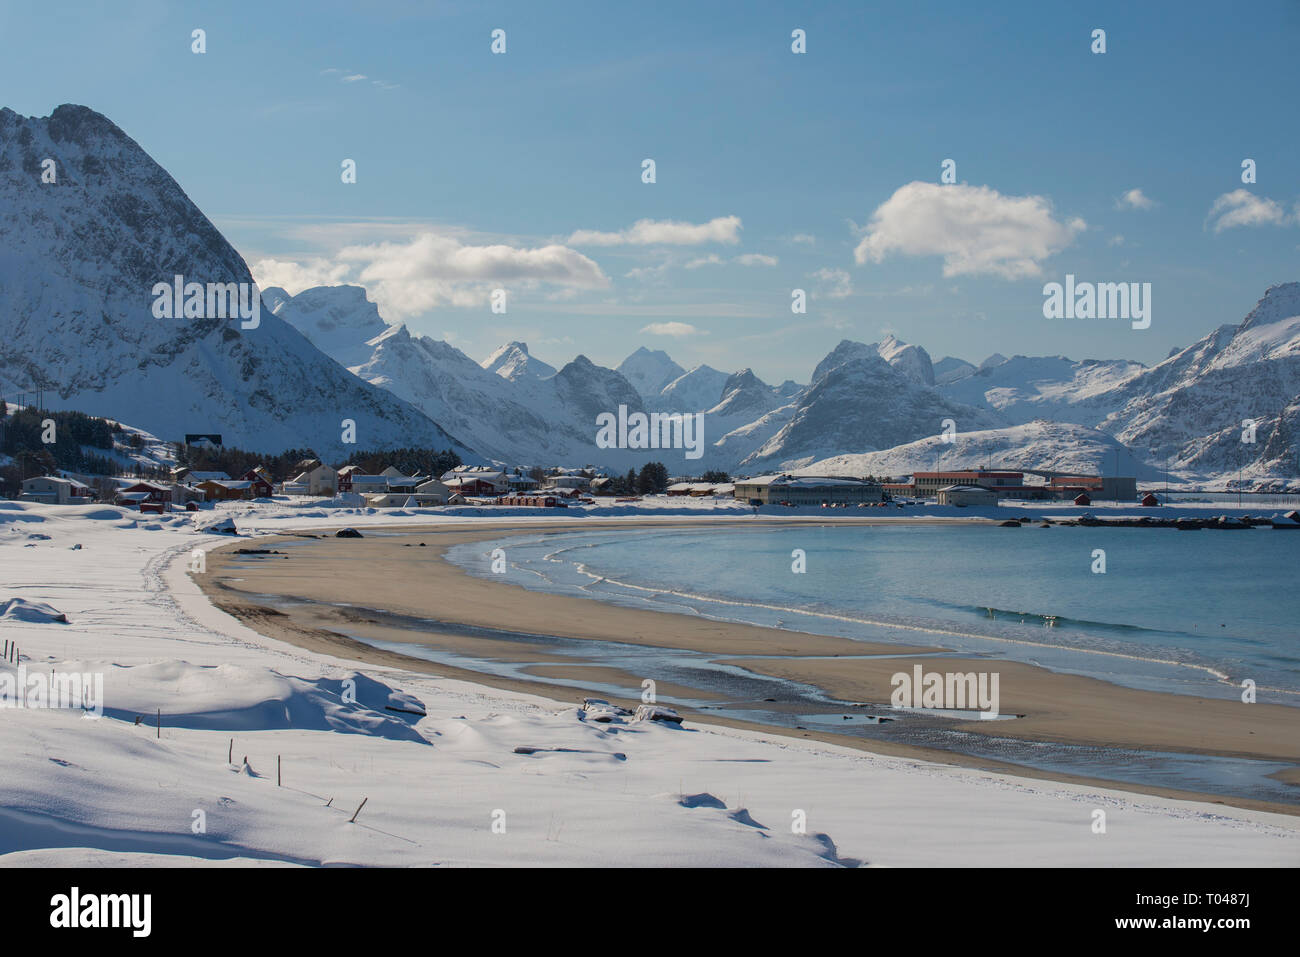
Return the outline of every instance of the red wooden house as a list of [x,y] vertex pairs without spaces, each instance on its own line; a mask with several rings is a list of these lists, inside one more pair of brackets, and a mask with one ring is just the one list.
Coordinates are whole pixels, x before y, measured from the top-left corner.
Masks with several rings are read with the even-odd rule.
[[143,509],[144,504],[164,506],[171,501],[171,493],[168,487],[148,482],[142,481],[129,486],[119,489],[115,500],[115,504]]
[[241,481],[251,482],[247,498],[270,498],[273,493],[273,485],[269,474],[263,467],[259,466],[249,470],[241,476]]

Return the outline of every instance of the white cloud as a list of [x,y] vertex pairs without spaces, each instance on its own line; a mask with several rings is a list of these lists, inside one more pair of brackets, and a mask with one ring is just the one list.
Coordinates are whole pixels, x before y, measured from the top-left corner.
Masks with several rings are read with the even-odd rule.
[[775,266],[779,263],[778,258],[762,254],[751,253],[739,255],[728,260],[722,258],[715,254],[693,259],[685,263],[683,268],[690,270],[712,265],[724,265],[728,262],[746,267],[759,266]]
[[291,295],[295,295],[309,288],[344,284],[349,268],[346,264],[333,263],[324,259],[313,259],[302,263],[266,258],[250,264],[250,270],[259,288],[264,290],[274,286],[282,287]]
[[594,260],[559,244],[529,249],[500,244],[469,246],[452,237],[425,232],[406,242],[385,242],[344,247],[333,260],[315,259],[304,264],[263,259],[251,268],[260,286],[281,285],[293,294],[311,286],[353,282],[366,288],[386,319],[396,321],[442,305],[473,306],[486,302],[493,287],[528,288],[543,284],[584,289],[605,288],[610,283]]
[[1272,225],[1283,226],[1287,221],[1287,215],[1282,206],[1273,200],[1257,196],[1245,189],[1240,188],[1220,196],[1214,201],[1206,220],[1207,225],[1212,224],[1213,231],[1217,233],[1227,228]]
[[373,293],[375,299],[395,319],[420,313],[441,304],[464,306],[480,304],[487,299],[492,285],[507,283],[530,285],[540,283],[603,289],[609,281],[594,261],[567,247],[555,244],[533,249],[522,249],[502,244],[478,246],[466,245],[454,238],[427,232],[404,244],[388,242],[343,248],[337,258],[360,265],[359,282]]
[[670,336],[678,338],[701,334],[698,328],[688,323],[672,321],[668,322],[655,322],[642,327],[639,332],[645,334]]
[[796,234],[791,237],[790,241],[794,243],[801,244],[814,245],[816,242],[816,237],[810,234],[803,233],[799,234]]
[[1116,207],[1120,209],[1129,209],[1148,210],[1153,208],[1157,205],[1155,201],[1146,196],[1140,188],[1134,188],[1125,192],[1116,202]]
[[850,275],[844,270],[828,268],[822,268],[808,275],[830,286],[821,292],[828,298],[834,299],[845,298],[853,293],[852,281]]
[[1116,234],[1108,240],[1108,245],[1113,246],[1120,246],[1125,244],[1125,237],[1121,234]]
[[398,89],[401,84],[394,84],[382,79],[376,79],[357,72],[332,67],[320,70],[320,74],[324,76],[338,76],[341,83],[351,84],[367,80],[381,89],[387,90]]
[[1041,275],[1040,261],[1070,245],[1086,224],[1078,217],[1062,223],[1054,218],[1050,201],[1041,196],[1007,197],[990,188],[965,185],[942,185],[917,181],[902,186],[875,211],[854,254],[857,263],[880,262],[892,251],[912,256],[940,255],[944,258],[943,276],[994,275],[1009,279]]
[[702,224],[672,221],[639,220],[629,228],[616,232],[605,232],[590,230],[577,230],[565,241],[571,245],[596,245],[603,246],[626,245],[697,245],[712,242],[732,244],[739,242],[739,232],[742,227],[740,218],[733,215],[714,219]]
[[636,267],[625,273],[625,278],[629,278],[642,281],[656,281],[662,279],[664,274],[673,264],[666,262],[654,266]]

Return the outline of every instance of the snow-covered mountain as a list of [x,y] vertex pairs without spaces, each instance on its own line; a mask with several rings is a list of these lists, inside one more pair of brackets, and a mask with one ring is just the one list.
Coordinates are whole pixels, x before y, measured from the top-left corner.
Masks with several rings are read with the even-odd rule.
[[531,355],[526,344],[518,341],[512,341],[500,347],[482,363],[482,367],[488,371],[511,381],[517,382],[526,379],[544,379],[554,375],[557,371],[554,367]]
[[937,384],[942,384],[966,377],[976,371],[977,367],[970,363],[958,358],[946,357],[933,364],[932,369]]
[[[664,352],[639,348],[614,371],[579,356],[557,370],[510,341],[480,365],[452,345],[388,325],[359,286],[321,287],[292,296],[276,287],[258,297],[244,261],[163,169],[109,120],[85,107],[63,106],[45,119],[0,110],[0,382],[4,392],[44,388],[47,404],[130,421],[162,437],[220,431],[228,443],[273,451],[310,445],[327,458],[342,455],[344,420],[355,421],[357,446],[419,445],[454,448],[470,462],[477,454],[516,464],[587,464],[620,469],[660,458],[675,472],[722,468],[750,473],[870,454],[874,471],[921,454],[952,418],[960,440],[943,455],[973,455],[1003,467],[1084,469],[1087,456],[1122,442],[1140,459],[1189,477],[1264,476],[1295,479],[1300,448],[1300,283],[1272,286],[1241,325],[1224,325],[1151,368],[1126,360],[991,355],[977,366],[951,357],[934,364],[925,349],[890,336],[878,343],[840,342],[816,367],[807,388],[788,380],[774,389],[747,369],[729,374],[702,364],[686,371]],[[690,462],[656,450],[596,448],[596,416],[618,410],[704,413],[706,456]],[[245,286],[262,308],[256,324],[223,317],[159,318],[155,290],[179,274],[187,283]],[[963,447],[988,433],[985,448]]]
[[935,375],[930,357],[926,350],[917,345],[904,343],[891,334],[875,346],[879,355],[892,366],[902,372],[910,378],[924,385],[933,386],[935,382]]
[[799,398],[787,423],[740,463],[746,469],[799,467],[853,449],[863,452],[887,449],[940,433],[945,419],[953,419],[961,430],[992,428],[1005,424],[995,413],[951,401],[932,386],[914,379],[916,370],[911,360],[902,360],[897,367],[883,358],[877,346],[844,340],[815,368],[811,385]]
[[778,398],[787,401],[794,399],[802,392],[805,387],[791,379],[787,379],[779,385],[774,387],[774,391]]
[[411,336],[404,325],[396,325],[363,345],[372,351],[365,361],[352,367],[352,372],[374,385],[388,389],[431,417],[442,416],[438,419],[486,457],[505,462],[514,462],[519,450],[535,448],[539,437],[549,437],[552,427],[542,411],[512,395],[510,383],[488,371],[451,344],[430,338]]
[[1014,470],[1033,470],[1091,474],[1134,474],[1141,480],[1155,480],[1161,474],[1114,438],[1098,430],[1077,425],[1039,420],[1009,427],[960,433],[951,444],[936,435],[879,452],[832,456],[797,470],[806,474],[891,477],[900,479],[917,471],[978,469],[987,467]]
[[1118,386],[1147,369],[1140,363],[1123,360],[1071,360],[1063,356],[1035,357],[1018,356],[973,368],[964,376],[948,375],[939,385],[940,391],[951,399],[966,404],[984,407],[997,412],[1010,422],[1018,424],[1042,418],[1092,425],[1101,421],[1113,408],[1113,393]]
[[774,389],[761,381],[747,368],[733,374],[724,382],[721,401],[707,411],[705,421],[711,435],[725,434],[762,418],[775,409],[788,403],[782,401]]
[[[1300,282],[1272,286],[1240,325],[1221,326],[1152,367],[1124,360],[1072,360],[1062,357],[992,356],[969,374],[941,377],[940,389],[948,398],[994,411],[1013,424],[1044,418],[1098,428],[1131,448],[1148,461],[1193,477],[1255,477],[1294,478],[1298,473],[1300,410]],[[1248,441],[1249,423],[1254,423],[1254,442]]]
[[[309,446],[322,456],[338,457],[352,448],[413,445],[453,448],[470,461],[476,458],[469,448],[396,396],[353,377],[272,312],[260,309],[256,328],[242,328],[241,318],[156,318],[154,287],[182,274],[185,282],[243,284],[251,308],[257,293],[245,262],[177,184],[138,144],[104,116],[83,106],[62,105],[48,117],[24,117],[6,108],[0,111],[0,382],[6,392],[35,385],[44,388],[46,404],[125,420],[164,438],[179,439],[186,433],[221,433],[227,444],[269,451]],[[356,423],[356,447],[342,443],[345,419]],[[43,182],[44,160],[53,160],[55,182]]]
[[[626,406],[630,412],[643,410],[642,398],[619,372],[598,366],[580,355],[558,371],[529,354],[525,343],[509,342],[481,364],[447,342],[413,334],[403,325],[388,326],[380,319],[374,305],[350,286],[309,289],[278,304],[278,314],[306,333],[315,333],[319,314],[331,316],[330,337],[321,339],[333,357],[365,381],[390,391],[445,426],[486,457],[507,464],[543,464],[592,465],[621,469],[642,464],[654,455],[642,450],[599,449],[596,445],[596,415]],[[377,318],[381,332],[365,341],[356,338],[372,331]],[[299,301],[308,307],[300,312]]]
[[1118,386],[1107,398],[1116,409],[1098,425],[1135,449],[1155,449],[1153,456],[1174,468],[1209,474],[1294,478],[1300,470],[1300,282],[1270,287],[1240,325],[1220,327],[1192,345]]
[[[385,333],[389,327],[380,316],[377,307],[369,301],[365,289],[358,286],[345,285],[307,289],[297,296],[290,296],[283,288],[271,287],[262,292],[263,303],[276,315],[285,318],[315,346],[345,367],[365,362],[371,354],[366,342]],[[293,304],[292,317],[282,315],[285,306],[291,299]]]
[[616,369],[637,391],[642,397],[647,399],[657,396],[669,384],[687,371],[670,358],[666,352],[659,350],[652,351],[643,346],[628,356]]
[[[1113,471],[1118,447],[1120,467],[1144,476],[1166,466],[1177,475],[1218,476],[1242,467],[1247,475],[1280,474],[1292,460],[1300,412],[1295,381],[1300,325],[1293,286],[1272,289],[1242,328],[1225,326],[1152,368],[1127,360],[1072,360],[1065,357],[991,356],[978,366],[951,358],[934,365],[926,351],[891,336],[875,344],[843,340],[816,366],[808,388],[789,381],[773,389],[747,369],[729,375],[701,364],[646,397],[626,376],[578,357],[558,372],[530,355],[522,342],[507,343],[479,367],[449,344],[390,330],[362,344],[323,335],[348,330],[357,337],[376,328],[375,307],[344,287],[310,291],[273,307],[344,360],[366,353],[351,369],[369,381],[388,388],[494,459],[509,462],[567,462],[621,469],[657,457],[684,471],[719,468],[753,474],[766,469],[849,465],[848,470],[905,472],[928,463],[945,419],[953,419],[960,440],[939,449],[943,460],[1012,468]],[[704,412],[706,455],[689,463],[649,450],[596,450],[594,416],[621,406],[636,411]],[[656,368],[667,374],[677,365],[665,353],[639,349],[622,364],[652,391]],[[1257,445],[1242,445],[1241,418],[1257,420]],[[309,308],[300,320],[294,307],[304,295]],[[317,316],[329,317],[323,331]]]
[[654,409],[682,412],[703,412],[718,404],[723,399],[723,389],[730,375],[704,364],[699,364],[666,385],[658,395],[648,400],[648,404]]

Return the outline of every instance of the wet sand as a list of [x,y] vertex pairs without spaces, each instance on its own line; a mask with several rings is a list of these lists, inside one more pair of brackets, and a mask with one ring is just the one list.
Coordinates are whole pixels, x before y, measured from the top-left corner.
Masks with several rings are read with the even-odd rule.
[[[945,658],[942,647],[871,643],[613,605],[598,600],[533,592],[515,585],[472,577],[443,557],[456,544],[528,534],[609,528],[698,527],[699,523],[586,522],[551,526],[511,523],[378,530],[368,538],[277,536],[236,542],[208,554],[206,573],[193,576],[214,604],[272,638],[337,657],[441,675],[573,703],[590,694],[633,707],[643,678],[656,679],[659,702],[708,722],[815,739],[877,752],[991,769],[1007,773],[1299,814],[1298,805],[1028,769],[1019,765],[876,738],[865,739],[812,728],[784,728],[698,710],[681,701],[712,702],[719,695],[564,653],[564,640],[613,643],[717,656],[748,671],[814,686],[837,700],[881,705],[889,703],[891,675],[920,663],[927,672],[997,671],[1000,676],[1000,712],[1024,717],[1005,721],[956,721],[951,727],[976,734],[1059,744],[1269,760],[1293,766],[1271,777],[1294,784],[1300,781],[1300,708],[1134,690],[1002,659]],[[517,664],[525,679],[463,666],[465,657]],[[411,655],[373,647],[348,635],[413,647]],[[626,697],[578,689],[583,685],[616,685],[630,690]],[[435,630],[417,630],[399,616],[439,622]],[[280,549],[285,555],[237,555],[237,548]],[[451,660],[432,662],[413,656],[427,648]],[[774,711],[783,705],[740,703],[740,707]],[[844,519],[845,523],[874,524],[870,519]],[[870,655],[904,655],[873,660]]]

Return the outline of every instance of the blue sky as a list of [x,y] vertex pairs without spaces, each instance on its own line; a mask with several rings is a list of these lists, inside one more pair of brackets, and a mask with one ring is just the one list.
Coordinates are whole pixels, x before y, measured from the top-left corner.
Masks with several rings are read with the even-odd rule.
[[[888,332],[942,355],[978,361],[992,352],[1158,360],[1223,323],[1238,322],[1270,284],[1300,279],[1300,133],[1296,121],[1300,3],[997,3],[992,11],[971,3],[559,2],[173,3],[124,1],[59,9],[12,4],[0,8],[0,81],[4,106],[39,116],[68,101],[104,112],[161,163],[237,247],[262,283],[362,282],[388,318],[452,342],[478,360],[511,338],[556,365],[580,352],[611,366],[640,344],[665,349],[684,366],[750,367],[767,381],[806,380],[814,364],[843,337],[872,342]],[[1142,331],[1116,320],[1046,320],[1042,286],[1070,274],[1083,281],[1152,283],[1152,326]],[[489,312],[491,289],[507,289],[507,314]],[[943,160],[955,160],[957,183],[938,188]],[[790,312],[793,288],[809,292],[806,315]],[[1257,183],[1241,183],[1242,159],[1257,161]],[[491,30],[506,30],[506,53],[491,53]],[[356,160],[357,183],[341,183],[342,160]],[[793,29],[806,30],[807,53],[791,53]],[[207,53],[191,52],[193,29],[206,30]],[[657,182],[642,183],[642,159],[655,159]],[[1106,30],[1106,53],[1090,52],[1095,28]]]

